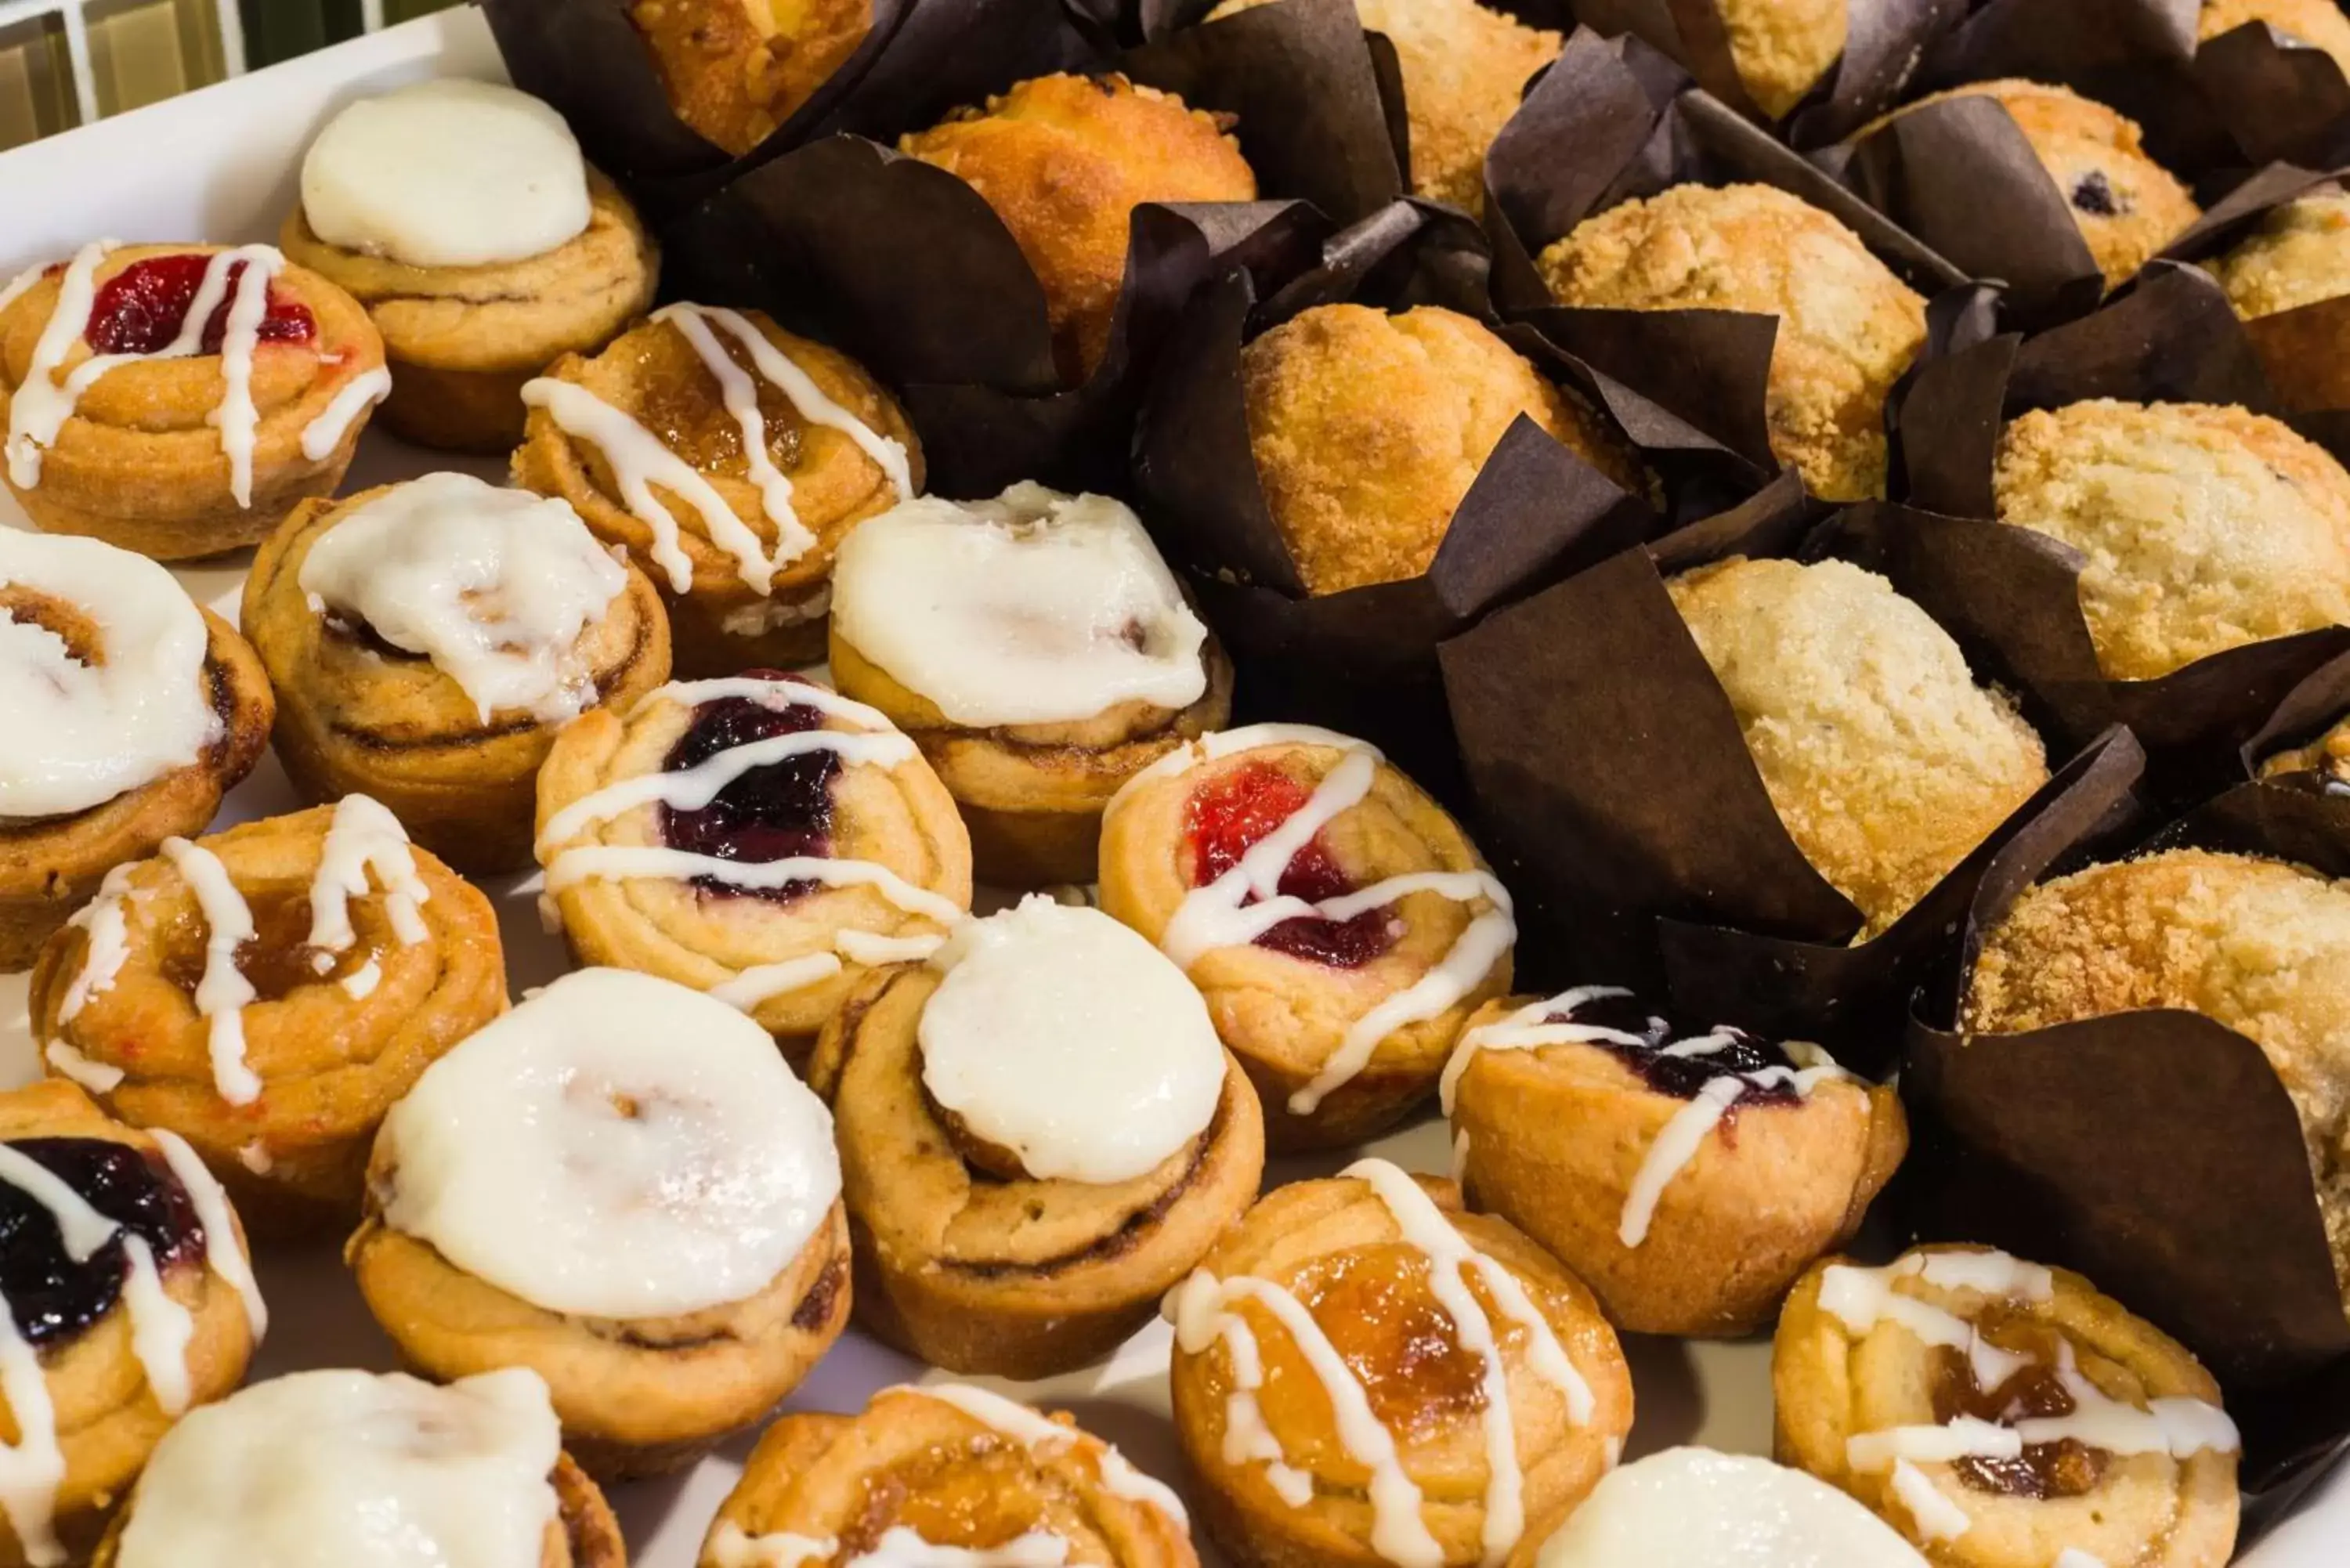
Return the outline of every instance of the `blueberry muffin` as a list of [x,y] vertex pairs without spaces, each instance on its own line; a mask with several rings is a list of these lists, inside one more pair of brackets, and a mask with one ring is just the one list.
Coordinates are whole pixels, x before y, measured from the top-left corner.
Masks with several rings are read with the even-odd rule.
[[1845,49],[1848,26],[1848,0],[1716,0],[1732,60],[1742,86],[1759,109],[1774,120],[1791,112],[1835,66]]
[[2240,317],[2251,321],[2350,294],[2350,193],[2330,185],[2271,210],[2253,231],[2215,261],[2210,267]]
[[2199,39],[2209,41],[2250,23],[2264,23],[2292,41],[2318,48],[2332,57],[2350,77],[2350,20],[2333,0],[2204,0],[2199,20]]

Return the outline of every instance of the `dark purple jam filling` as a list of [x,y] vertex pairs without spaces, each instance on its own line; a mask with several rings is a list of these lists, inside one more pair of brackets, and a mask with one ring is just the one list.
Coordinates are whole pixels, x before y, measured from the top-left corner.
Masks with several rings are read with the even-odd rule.
[[[1609,995],[1589,999],[1570,1009],[1550,1013],[1545,1022],[1600,1027],[1633,1039],[1600,1038],[1588,1044],[1615,1056],[1657,1094],[1685,1100],[1695,1098],[1708,1082],[1720,1077],[1752,1074],[1773,1068],[1793,1071],[1795,1064],[1780,1045],[1727,1024],[1711,1029],[1680,1029],[1632,995]],[[1790,1082],[1775,1081],[1767,1085],[1748,1083],[1732,1106],[1796,1104],[1800,1098]],[[1714,1049],[1685,1054],[1668,1054],[1670,1046],[1707,1037],[1721,1043]]]
[[[830,855],[833,815],[831,787],[841,765],[837,752],[824,749],[751,770],[728,785],[700,811],[661,807],[661,832],[668,846],[685,852],[748,864]],[[730,748],[823,727],[824,713],[811,704],[795,704],[778,709],[744,698],[729,697],[703,703],[696,709],[686,732],[663,761],[664,772],[683,772]],[[707,877],[693,878],[693,885],[705,895],[756,897],[780,904],[802,897],[817,884],[800,878],[772,888],[751,888]],[[775,671],[746,671],[753,678],[780,680],[794,679]]]
[[[1313,789],[1269,763],[1252,763],[1230,771],[1198,792],[1187,805],[1187,831],[1194,856],[1193,886],[1206,886],[1231,868],[1254,845],[1305,805]],[[1301,960],[1336,968],[1358,968],[1392,948],[1398,933],[1392,909],[1382,906],[1341,921],[1309,916],[1280,922],[1257,938],[1255,944]],[[1355,891],[1357,887],[1316,835],[1292,857],[1278,884],[1278,893],[1315,904]]]
[[[120,1234],[80,1263],[68,1256],[56,1219],[45,1205],[12,1184],[0,1180],[0,1287],[19,1332],[36,1347],[79,1334],[105,1317],[120,1297],[129,1266]],[[55,1174],[100,1214],[146,1240],[161,1271],[195,1254],[205,1241],[200,1221],[186,1191],[142,1151],[113,1141],[81,1138],[32,1138],[10,1141],[9,1147]]]

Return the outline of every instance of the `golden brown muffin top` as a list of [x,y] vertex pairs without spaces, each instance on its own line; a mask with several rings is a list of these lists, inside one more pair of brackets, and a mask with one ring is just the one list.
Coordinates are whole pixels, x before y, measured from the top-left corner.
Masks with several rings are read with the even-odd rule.
[[2004,695],[1977,684],[1953,639],[1884,578],[1846,563],[1734,558],[1675,577],[1667,587],[1733,707],[1767,791],[1791,836],[1823,876],[1867,917],[1863,939],[1885,929],[2023,802],[2048,776],[2042,742]]
[[2346,718],[2308,745],[2286,750],[2264,760],[2261,771],[2263,777],[2298,772],[2317,772],[2335,784],[2350,787],[2350,718]]
[[1646,492],[1637,461],[1601,422],[1539,375],[1523,358],[1476,320],[1441,307],[1421,306],[1393,315],[1357,304],[1314,307],[1253,340],[1242,352],[1243,391],[1254,457],[1266,501],[1308,592],[1316,595],[1417,576],[1431,564],[1459,504],[1504,432],[1522,412],[1627,490]]
[[1992,476],[1998,518],[2057,538],[2085,555],[2080,601],[2106,674],[2116,680],[2152,680],[2224,649],[2350,621],[2350,476],[2329,454],[2278,421],[2235,407],[2097,400],[2021,415],[2002,434]]
[[2210,268],[2241,317],[2252,319],[2350,294],[2350,192],[2330,186],[2271,210],[2254,231],[2212,264]]
[[1814,493],[1838,501],[1882,495],[1887,458],[1882,417],[1885,396],[1924,341],[1924,301],[1866,248],[1859,236],[1833,216],[1774,187],[1754,184],[1711,187],[1690,184],[1617,206],[1584,222],[1541,254],[1539,265],[1555,296],[1570,306],[1656,310],[1704,308],[1771,314],[1781,319],[1771,367],[1767,412],[1773,452],[1797,468]]
[[1733,63],[1747,92],[1764,113],[1774,119],[1788,114],[1835,66],[1845,49],[1848,26],[1847,0],[1717,0]]
[[[1418,194],[1451,202],[1472,213],[1482,210],[1483,161],[1487,149],[1519,106],[1527,80],[1559,56],[1564,39],[1556,31],[1534,28],[1472,0],[1357,0],[1356,7],[1364,29],[1384,35],[1396,47],[1406,94],[1413,191]],[[1212,21],[1266,4],[1271,0],[1224,0],[1205,19]]]
[[634,0],[628,14],[650,51],[675,112],[691,129],[730,153],[740,156],[757,146],[806,102],[855,51],[870,28],[870,0]]
[[2263,22],[2293,39],[2324,51],[2350,76],[2350,20],[2333,0],[2204,0],[2199,20],[2199,39],[2211,40],[2250,22]]

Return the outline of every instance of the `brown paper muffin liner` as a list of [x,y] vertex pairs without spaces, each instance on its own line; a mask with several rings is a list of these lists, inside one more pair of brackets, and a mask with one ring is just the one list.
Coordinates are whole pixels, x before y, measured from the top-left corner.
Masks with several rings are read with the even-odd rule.
[[[2263,765],[2282,751],[2312,742],[2350,717],[2350,652],[2320,668],[2288,693],[2264,725],[2243,745],[2239,755],[2247,776],[2259,777]],[[2350,813],[2350,796],[2344,796],[2344,810]]]
[[[2241,321],[2241,326],[2282,407],[2298,415],[2350,409],[2350,296],[2339,296]],[[2290,162],[2270,164],[2242,181],[2162,253],[2167,259],[2200,264],[2217,258],[2247,236],[2271,212],[2332,182],[2334,175],[2316,171],[2336,167],[2343,159],[2335,157],[2308,169]],[[2303,433],[2339,452],[2350,450],[2342,430],[2303,429]]]
[[2194,59],[2194,77],[2203,97],[2245,161],[2255,164],[2282,160],[2315,168],[2336,168],[2350,158],[2350,85],[2338,64],[2323,50],[2297,43],[2263,23],[2249,23],[2203,43]]

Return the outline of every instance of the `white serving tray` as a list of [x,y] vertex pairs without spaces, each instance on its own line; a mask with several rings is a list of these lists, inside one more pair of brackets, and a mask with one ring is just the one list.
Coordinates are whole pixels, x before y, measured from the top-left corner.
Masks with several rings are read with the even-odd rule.
[[[63,257],[90,239],[271,241],[295,197],[298,158],[320,121],[343,101],[431,76],[503,79],[503,68],[480,13],[470,8],[446,12],[0,155],[0,278],[30,263]],[[1628,1458],[1686,1443],[1767,1454],[1771,1437],[1768,1342],[1716,1343],[1629,1339],[1638,1407]],[[257,1262],[274,1321],[255,1376],[318,1366],[392,1367],[392,1348],[370,1320],[332,1247],[310,1252],[264,1254]],[[1188,1485],[1166,1411],[1167,1328],[1154,1323],[1100,1366],[1039,1385],[993,1385],[1024,1399],[1064,1409],[1179,1490]],[[638,1568],[692,1568],[701,1539],[751,1444],[745,1438],[680,1477],[619,1489],[613,1496]],[[2291,1518],[2240,1559],[2239,1568],[2340,1568],[2350,1560],[2350,1467],[2338,1467]],[[787,1407],[848,1412],[892,1384],[941,1376],[850,1331],[790,1400]],[[568,968],[561,944],[539,927],[535,877],[494,883],[515,995]],[[0,1086],[37,1077],[22,976],[0,976]],[[345,488],[355,490],[453,464],[369,431]],[[220,826],[295,808],[298,804],[273,757],[225,801]],[[1426,1122],[1373,1146],[1405,1168],[1440,1172],[1448,1163],[1442,1126]],[[244,560],[180,573],[196,597],[234,619]],[[1349,1156],[1287,1163],[1268,1173],[1268,1183],[1335,1171]],[[12,501],[0,493],[0,524],[25,525]],[[454,463],[497,481],[501,463]]]

